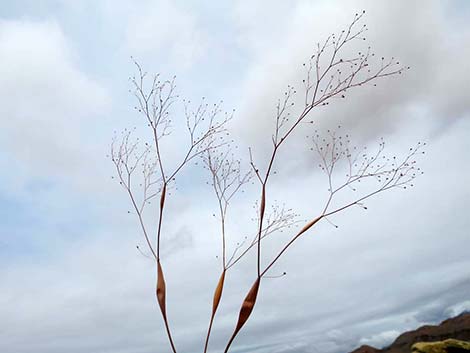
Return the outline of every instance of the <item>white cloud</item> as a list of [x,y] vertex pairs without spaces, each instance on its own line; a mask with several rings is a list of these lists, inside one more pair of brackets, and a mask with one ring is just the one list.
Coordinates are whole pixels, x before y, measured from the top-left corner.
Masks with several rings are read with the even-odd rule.
[[445,314],[449,316],[450,317],[456,316],[464,312],[470,312],[470,301],[468,300],[461,302],[451,306],[445,310]]
[[400,332],[392,330],[393,331],[385,331],[370,337],[364,338],[360,340],[360,344],[364,344],[369,345],[375,347],[384,347],[392,343],[400,333]]
[[203,55],[206,48],[206,36],[201,29],[196,16],[191,12],[183,7],[172,1],[165,0],[160,2],[148,1],[143,1],[136,3],[129,9],[130,13],[127,19],[125,40],[128,51],[137,57],[159,57],[174,63],[178,66],[186,67],[191,66]]
[[16,162],[30,174],[38,176],[46,174],[60,176],[73,175],[82,164],[80,153],[88,148],[86,144],[93,132],[92,127],[99,117],[107,112],[110,99],[105,89],[80,69],[78,56],[56,22],[33,22],[25,20],[2,20],[0,24],[0,56],[2,60],[0,71],[2,82],[0,89],[0,111],[2,123],[1,133],[3,148],[16,158]]

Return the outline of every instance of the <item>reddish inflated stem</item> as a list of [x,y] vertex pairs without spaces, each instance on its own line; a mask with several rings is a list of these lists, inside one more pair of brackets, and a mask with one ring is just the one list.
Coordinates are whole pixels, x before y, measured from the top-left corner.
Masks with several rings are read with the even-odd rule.
[[250,316],[253,310],[254,306],[256,302],[258,292],[261,278],[259,276],[248,293],[244,300],[239,314],[239,318],[235,329],[233,334],[230,339],[224,352],[224,353],[228,352],[229,349],[233,341],[238,333],[244,325]]
[[225,278],[225,275],[226,271],[224,270],[221,275],[217,285],[216,289],[214,293],[213,303],[212,312],[212,316],[214,316],[217,310],[222,295]]
[[264,217],[263,216],[265,212],[265,187],[263,186],[261,198],[260,211],[260,217]]
[[157,261],[157,284],[156,293],[158,302],[162,313],[165,319],[166,319],[166,286],[162,268],[160,261]]
[[160,199],[160,209],[163,209],[166,195],[166,183],[164,183],[163,186]]

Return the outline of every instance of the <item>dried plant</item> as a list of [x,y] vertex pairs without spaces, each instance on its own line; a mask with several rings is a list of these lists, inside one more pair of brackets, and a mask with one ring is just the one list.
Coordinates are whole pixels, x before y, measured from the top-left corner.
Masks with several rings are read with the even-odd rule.
[[[353,42],[365,39],[366,25],[360,26],[362,14],[356,14],[349,26],[338,34],[333,34],[316,46],[316,51],[304,66],[306,70],[302,94],[303,106],[299,108],[294,104],[298,92],[290,85],[277,105],[271,151],[264,170],[259,169],[250,148],[248,169],[244,171],[242,161],[235,155],[225,127],[233,114],[222,111],[220,103],[210,106],[204,100],[193,110],[191,103],[180,99],[175,93],[175,80],[161,80],[158,74],[150,79],[136,62],[138,76],[131,78],[137,103],[136,109],[144,118],[151,136],[151,143],[141,143],[138,138],[133,141],[131,131],[127,130],[113,140],[111,155],[119,182],[127,193],[140,224],[150,256],[155,262],[157,270],[156,295],[172,351],[176,353],[166,310],[166,289],[161,257],[162,230],[168,191],[181,171],[194,159],[201,159],[210,177],[209,183],[215,196],[218,217],[220,224],[221,273],[214,292],[210,317],[203,352],[207,352],[216,313],[223,294],[225,280],[228,270],[240,262],[252,250],[256,252],[256,276],[242,303],[237,322],[224,351],[228,352],[236,337],[252,314],[263,278],[270,277],[268,273],[290,247],[319,221],[325,220],[334,225],[330,217],[353,206],[365,208],[364,201],[373,196],[388,190],[413,186],[413,181],[421,172],[416,165],[416,157],[424,145],[419,143],[402,158],[385,155],[385,144],[382,140],[374,152],[352,146],[348,134],[339,134],[340,128],[334,131],[328,130],[326,136],[313,131],[311,150],[319,157],[319,168],[326,175],[328,195],[321,212],[302,224],[273,257],[264,264],[262,248],[264,239],[277,231],[290,230],[302,222],[291,208],[277,205],[268,198],[271,177],[280,150],[295,130],[305,123],[312,124],[311,113],[316,108],[329,105],[333,99],[344,98],[349,91],[368,84],[375,86],[379,79],[400,74],[407,69],[394,59],[377,58],[370,48],[352,55],[348,53]],[[227,248],[227,219],[231,202],[247,183],[256,183],[259,188],[259,202],[255,203],[257,227],[252,239],[244,238],[229,255]],[[172,107],[182,102],[188,139],[188,145],[180,160],[167,165],[162,140],[172,134]],[[159,196],[156,230],[150,234],[144,221],[145,206]],[[363,189],[358,187],[370,180]]]
[[[130,133],[125,131],[118,147],[114,139],[111,149],[111,157],[116,169],[120,183],[128,193],[144,234],[147,246],[156,262],[157,268],[157,276],[156,295],[171,347],[172,351],[177,353],[172,337],[166,310],[166,286],[160,254],[161,244],[161,237],[167,193],[170,186],[182,169],[189,164],[192,160],[224,145],[225,141],[219,139],[226,130],[225,125],[231,117],[228,113],[222,114],[220,104],[215,104],[211,107],[203,100],[193,111],[189,102],[184,102],[185,123],[188,137],[188,146],[181,160],[171,169],[167,168],[163,159],[162,140],[171,134],[171,128],[170,109],[178,97],[175,93],[175,79],[161,81],[159,75],[152,77],[149,88],[145,88],[147,73],[141,69],[139,64],[135,62],[138,72],[138,76],[131,79],[138,104],[135,108],[145,119],[152,136],[152,143],[146,143],[142,152],[138,152],[139,140],[131,142]],[[142,216],[145,204],[158,195],[160,196],[158,215],[158,223],[156,233],[156,243],[152,244]],[[144,181],[142,187],[143,193],[141,205],[137,203],[132,181],[134,173],[140,165]],[[151,188],[158,184],[158,189]],[[149,157],[151,153],[153,160]]]

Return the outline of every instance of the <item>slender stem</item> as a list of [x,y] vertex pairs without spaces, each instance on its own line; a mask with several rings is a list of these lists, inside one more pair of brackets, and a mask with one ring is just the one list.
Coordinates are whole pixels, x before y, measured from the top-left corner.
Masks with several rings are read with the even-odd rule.
[[142,216],[141,210],[138,207],[131,189],[131,183],[130,174],[128,174],[127,183],[128,184],[124,183],[124,180],[118,166],[118,164],[116,164],[117,172],[122,184],[126,190],[131,200],[131,202],[138,216],[139,222],[143,233],[146,240],[147,245],[151,252],[156,261],[157,260],[157,256],[150,241]]
[[159,216],[158,220],[157,237],[157,260],[161,259],[160,258],[160,240],[161,232],[163,217],[163,211],[165,203],[166,191],[167,184],[168,183],[164,182],[162,190],[161,198],[160,199]]
[[265,212],[266,192],[265,184],[263,182],[262,189],[262,193],[260,207],[260,214],[258,234],[257,239],[258,237],[257,246],[257,273],[258,277],[260,277],[261,271],[261,237],[262,233],[264,216]]
[[225,220],[226,214],[223,207],[222,206],[220,202],[221,227],[222,241],[222,261],[223,269],[226,270],[226,244],[225,225]]
[[162,263],[157,259],[157,280],[156,293],[156,297],[162,316],[166,329],[168,337],[174,353],[176,353],[176,349],[175,349],[169,328],[166,311],[166,287],[163,270],[161,264]]
[[164,321],[167,334],[169,340],[173,353],[177,353],[172,337],[169,326],[168,321],[166,317],[164,317]]
[[267,271],[273,266],[286,250],[304,233],[324,217],[325,216],[321,215],[305,225],[290,241],[286,244],[278,254],[271,262],[263,271],[260,276],[264,276]]
[[215,315],[211,315],[211,316],[208,329],[206,336],[204,348],[204,353],[207,353],[208,346],[211,332],[214,319]]
[[[222,257],[223,272],[224,274],[227,269],[226,264],[226,251],[225,228],[225,213],[226,209],[223,208],[222,204],[220,199],[219,198],[219,203],[221,219],[221,223],[222,245]],[[204,349],[204,353],[208,352],[207,351],[209,341],[211,333],[213,323],[217,309],[218,304],[214,307],[212,312],[206,337]],[[222,292],[220,292],[221,296]]]

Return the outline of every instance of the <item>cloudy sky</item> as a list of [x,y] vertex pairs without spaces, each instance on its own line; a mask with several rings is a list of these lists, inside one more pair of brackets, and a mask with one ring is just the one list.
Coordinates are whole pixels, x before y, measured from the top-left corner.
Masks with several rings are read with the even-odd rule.
[[[300,88],[304,63],[315,50],[315,43],[348,25],[356,12],[366,11],[367,42],[357,42],[358,51],[370,45],[378,55],[393,56],[412,68],[405,74],[378,82],[377,87],[365,87],[310,114],[315,123],[301,128],[283,148],[269,190],[268,205],[278,200],[307,220],[317,215],[326,197],[327,181],[317,168],[318,162],[306,137],[315,128],[322,130],[339,124],[359,144],[374,147],[382,136],[386,141],[386,154],[401,156],[418,141],[427,142],[426,153],[418,162],[424,173],[410,190],[392,190],[367,201],[368,211],[355,207],[330,218],[337,228],[325,221],[309,231],[273,269],[271,275],[288,272],[283,278],[264,279],[254,313],[233,345],[233,352],[345,353],[362,344],[381,346],[391,342],[400,332],[470,310],[470,220],[467,213],[470,206],[470,111],[468,85],[470,78],[470,3],[462,0],[448,1],[253,1],[81,0],[22,0],[0,3],[0,351],[7,353],[106,353],[170,352],[155,299],[155,264],[136,250],[136,244],[144,245],[135,215],[127,213],[131,204],[114,179],[112,162],[106,158],[115,131],[146,124],[135,112],[129,77],[136,73],[131,55],[149,72],[177,78],[177,93],[195,101],[204,95],[211,103],[223,99],[225,110],[237,109],[228,128],[239,145],[239,157],[247,160],[249,145],[262,168],[270,147],[276,104],[289,83]],[[213,216],[217,201],[205,183],[209,176],[192,164],[177,180],[169,199],[162,247],[168,290],[168,314],[179,353],[201,351],[210,313],[211,297],[220,272],[218,223]],[[215,322],[210,351],[221,352],[234,327],[241,301],[256,277],[254,256],[248,256],[228,273],[223,300]],[[254,184],[231,205],[228,227],[229,249],[255,229],[253,205],[260,193]],[[267,263],[292,233],[275,234],[264,244],[263,263]],[[176,132],[168,138],[168,160],[175,158],[183,141]],[[181,119],[176,109],[173,120]]]

